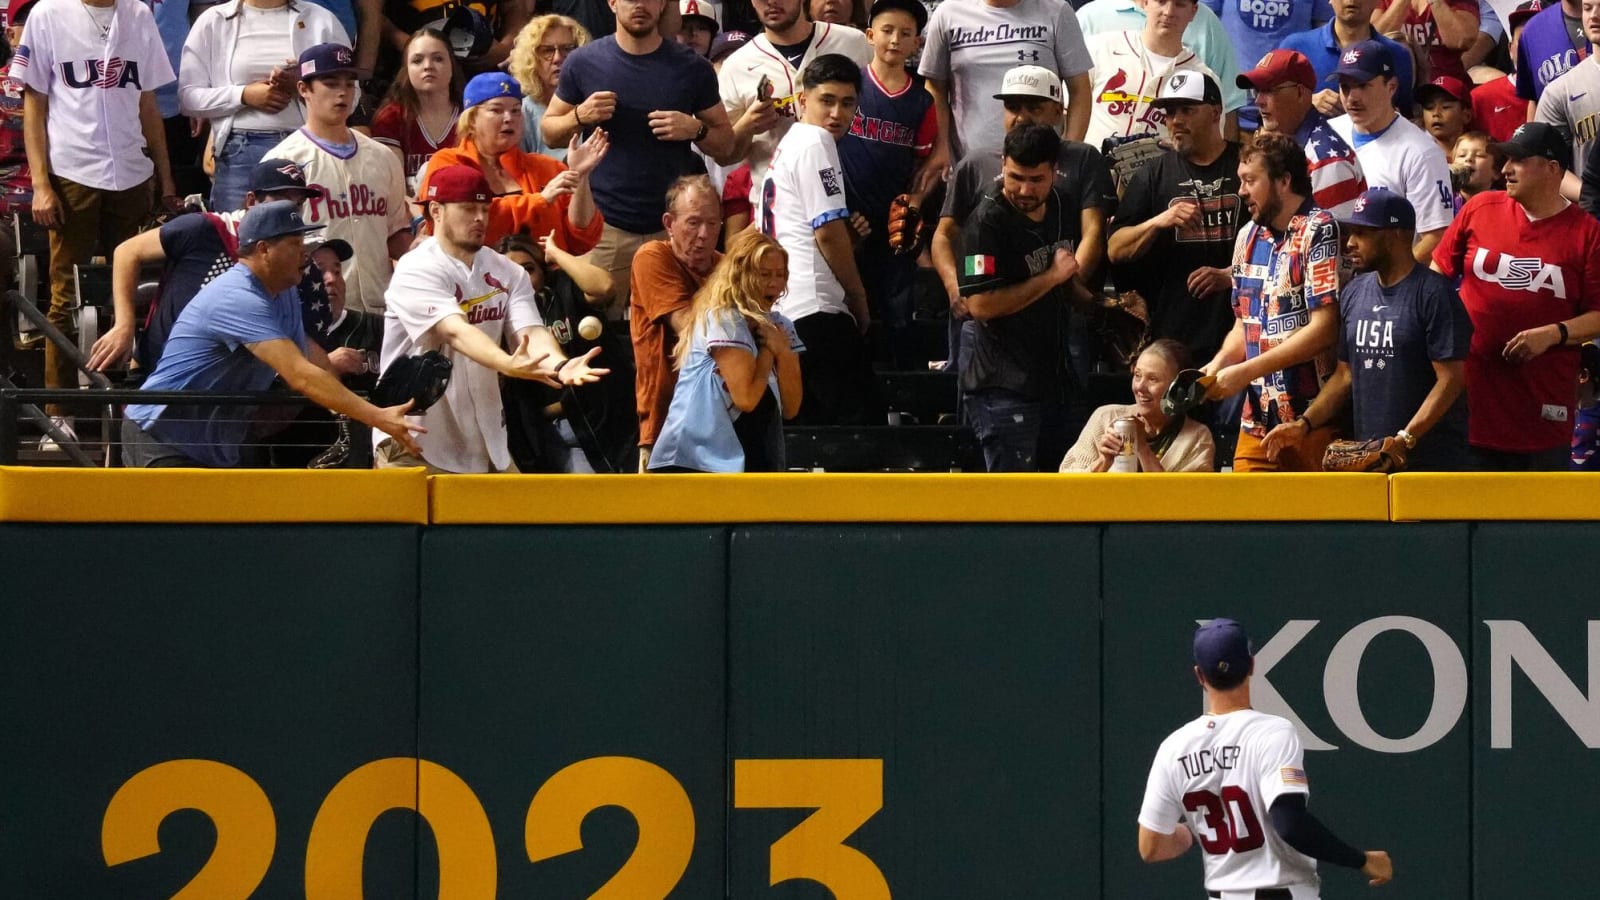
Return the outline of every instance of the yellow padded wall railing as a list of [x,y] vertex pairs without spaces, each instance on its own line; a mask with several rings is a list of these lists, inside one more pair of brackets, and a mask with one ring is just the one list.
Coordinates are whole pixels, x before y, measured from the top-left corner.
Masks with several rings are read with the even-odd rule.
[[1589,472],[1562,473],[1401,473],[1390,478],[1392,518],[1396,521],[1515,520],[1600,520],[1600,476]]

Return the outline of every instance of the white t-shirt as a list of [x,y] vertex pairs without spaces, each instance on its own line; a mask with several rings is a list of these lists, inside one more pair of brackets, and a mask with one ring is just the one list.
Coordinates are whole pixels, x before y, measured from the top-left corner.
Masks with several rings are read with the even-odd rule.
[[1329,120],[1330,126],[1354,149],[1369,188],[1383,187],[1402,195],[1411,203],[1416,213],[1416,230],[1418,234],[1447,227],[1454,218],[1454,199],[1448,162],[1436,141],[1427,133],[1398,114],[1390,127],[1375,139],[1362,143],[1357,142],[1353,124],[1347,114]]
[[[416,437],[426,462],[451,472],[478,473],[507,470],[511,464],[498,373],[457,353],[432,330],[440,320],[461,315],[503,349],[514,350],[516,335],[523,329],[543,324],[527,274],[520,266],[490,248],[480,248],[471,267],[445,252],[431,236],[397,262],[387,295],[380,368],[384,372],[395,359],[438,349],[452,364],[451,379],[442,397],[422,416],[411,419],[429,429]],[[374,431],[375,446],[389,436]]]
[[848,312],[843,288],[816,244],[815,230],[832,221],[848,218],[842,169],[835,140],[824,128],[797,122],[785,135],[758,190],[757,222],[762,232],[776,238],[788,254],[788,290],[773,307],[793,321],[818,312]]
[[[239,23],[237,41],[228,67],[232,84],[247,86],[265,79],[273,69],[298,56],[291,42],[292,13],[287,5],[265,9],[242,3],[238,8]],[[276,114],[246,106],[233,116],[233,130],[289,131],[302,126],[304,120],[299,101],[294,99]]]
[[735,122],[756,102],[758,88],[763,75],[769,80],[778,118],[777,124],[770,132],[752,138],[749,156],[752,178],[751,204],[759,205],[759,191],[775,149],[798,117],[799,72],[819,55],[834,53],[844,55],[862,67],[871,64],[873,53],[862,32],[848,26],[814,23],[811,42],[798,67],[791,65],[781,52],[775,49],[765,34],[759,35],[727,57],[718,73],[719,93],[730,120]]
[[1207,891],[1233,891],[1319,884],[1315,860],[1286,845],[1271,825],[1268,814],[1272,802],[1285,793],[1309,794],[1300,741],[1293,725],[1281,717],[1247,709],[1216,716],[1205,715],[1184,725],[1163,741],[1152,764],[1138,820],[1141,827],[1169,834],[1181,820],[1193,833],[1201,849]]
[[106,36],[81,0],[39,0],[28,19],[23,42],[10,64],[10,75],[47,97],[49,108],[49,159],[54,175],[95,189],[119,191],[136,187],[155,175],[154,163],[145,153],[146,144],[139,118],[140,95],[176,81],[150,8],[141,2],[117,2]]
[[305,221],[312,225],[324,225],[324,239],[345,239],[354,249],[354,258],[344,264],[347,306],[363,312],[381,313],[392,270],[387,243],[390,235],[409,228],[410,222],[403,168],[393,151],[367,136],[351,131],[356,147],[352,153],[341,153],[300,128],[265,154],[264,158],[283,158],[299,163],[314,194],[305,205]]
[[1106,138],[1154,135],[1164,139],[1167,134],[1165,112],[1152,106],[1162,81],[1176,70],[1199,72],[1216,79],[1216,75],[1187,47],[1175,59],[1151,54],[1144,45],[1141,31],[1122,31],[1097,34],[1088,39],[1089,52],[1093,61],[1090,121],[1084,141],[1099,151]]

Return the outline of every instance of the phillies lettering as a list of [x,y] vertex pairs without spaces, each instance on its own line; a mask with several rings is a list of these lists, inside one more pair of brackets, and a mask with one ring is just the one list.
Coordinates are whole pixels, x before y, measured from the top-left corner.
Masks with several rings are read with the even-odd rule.
[[[90,59],[79,62],[68,61],[61,63],[62,79],[68,86],[79,89],[94,87],[105,89],[121,88],[130,85],[139,90],[143,90],[139,75],[138,62],[113,57],[107,60]],[[84,73],[81,77],[78,70],[81,65]]]
[[377,216],[382,217],[387,215],[387,198],[364,184],[351,185],[345,199],[335,199],[328,188],[320,184],[313,183],[308,186],[312,193],[309,199],[311,220],[340,219],[358,216]]
[[1496,283],[1506,290],[1525,291],[1532,293],[1548,290],[1559,299],[1568,299],[1562,268],[1558,266],[1546,264],[1541,258],[1508,256],[1480,246],[1473,255],[1472,274],[1482,280]]

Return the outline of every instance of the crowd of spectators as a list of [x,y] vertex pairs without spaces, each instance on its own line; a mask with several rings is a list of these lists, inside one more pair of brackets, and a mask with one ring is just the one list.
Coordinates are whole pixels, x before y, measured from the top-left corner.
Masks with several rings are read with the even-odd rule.
[[[74,337],[82,304],[111,304],[87,360],[150,390],[241,392],[282,384],[316,405],[288,412],[191,403],[131,403],[118,430],[127,466],[425,466],[436,472],[784,471],[786,426],[884,426],[876,367],[945,369],[989,471],[1318,471],[1334,442],[1387,441],[1386,464],[1414,470],[1513,471],[1597,467],[1596,340],[1600,328],[1600,0],[1266,0],[607,0],[165,0],[9,0],[0,84],[0,205],[8,229],[48,238],[48,320]],[[431,357],[450,364],[442,395],[376,406],[368,392]],[[1086,375],[1129,372],[1132,402],[1088,407]],[[69,353],[45,343],[44,385],[78,383]],[[299,427],[327,446],[321,455],[274,452],[274,436]],[[109,262],[110,297],[80,297],[80,267]],[[917,355],[918,318],[949,335],[940,361]],[[52,404],[53,433],[77,439],[71,408]]]

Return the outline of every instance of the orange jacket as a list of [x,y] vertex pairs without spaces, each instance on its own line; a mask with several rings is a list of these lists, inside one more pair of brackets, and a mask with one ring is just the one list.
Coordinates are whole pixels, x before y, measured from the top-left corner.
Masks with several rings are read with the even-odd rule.
[[[553,178],[567,169],[564,164],[552,158],[512,148],[500,156],[499,161],[504,170],[521,187],[522,193],[495,197],[491,202],[485,245],[493,247],[506,235],[525,233],[536,239],[553,232],[558,246],[575,256],[589,252],[600,239],[604,219],[597,209],[587,228],[577,229],[567,218],[572,195],[563,195],[553,205],[539,193]],[[469,136],[456,146],[435,151],[427,166],[428,175],[449,165],[464,164],[481,169],[481,155]],[[418,202],[425,201],[428,186],[426,178],[418,187]]]

